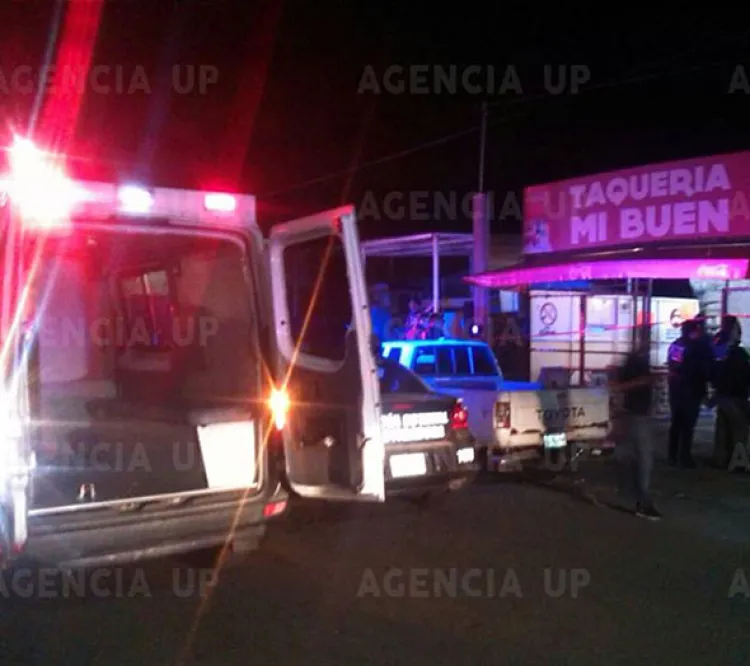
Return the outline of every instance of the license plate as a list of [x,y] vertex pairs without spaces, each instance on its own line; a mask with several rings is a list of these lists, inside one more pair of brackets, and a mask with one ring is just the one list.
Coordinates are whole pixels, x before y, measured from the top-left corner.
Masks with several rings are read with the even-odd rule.
[[565,433],[549,433],[544,435],[544,449],[558,449],[565,448],[567,444],[567,441]]
[[254,421],[213,424],[199,427],[198,434],[200,448],[209,489],[243,489],[254,484],[256,476],[255,443],[255,430]]
[[458,450],[457,455],[457,459],[459,464],[465,464],[474,462],[475,457],[475,453],[473,448],[464,448]]
[[426,460],[424,454],[420,453],[403,454],[391,456],[390,461],[390,467],[392,478],[399,478],[424,475],[427,473]]

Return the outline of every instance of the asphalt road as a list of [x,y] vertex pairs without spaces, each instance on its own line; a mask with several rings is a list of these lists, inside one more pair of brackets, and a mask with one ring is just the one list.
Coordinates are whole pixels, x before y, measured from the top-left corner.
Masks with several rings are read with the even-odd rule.
[[[365,664],[596,664],[746,664],[749,647],[750,598],[741,593],[742,572],[750,579],[750,538],[727,539],[696,529],[685,514],[653,524],[625,512],[590,504],[574,495],[506,479],[498,484],[476,486],[453,497],[446,505],[424,511],[399,503],[384,507],[359,507],[333,512],[314,506],[292,512],[272,528],[264,551],[224,571],[213,591],[170,561],[117,571],[102,585],[72,589],[39,586],[33,590],[16,581],[2,590],[0,625],[0,664],[107,664],[148,666],[154,664],[339,664],[346,666]],[[693,503],[685,510],[699,514],[705,509]],[[737,518],[750,532],[746,515]]]

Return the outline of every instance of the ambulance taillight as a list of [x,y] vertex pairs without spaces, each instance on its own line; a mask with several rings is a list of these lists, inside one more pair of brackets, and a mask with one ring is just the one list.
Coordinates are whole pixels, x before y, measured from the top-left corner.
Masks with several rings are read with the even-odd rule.
[[269,405],[272,419],[277,430],[283,430],[286,425],[287,419],[291,404],[289,396],[285,388],[277,389],[273,388],[269,400]]

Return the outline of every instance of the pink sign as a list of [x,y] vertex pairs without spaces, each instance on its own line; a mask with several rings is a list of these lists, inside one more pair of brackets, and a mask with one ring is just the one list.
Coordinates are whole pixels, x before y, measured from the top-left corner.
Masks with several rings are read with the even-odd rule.
[[658,242],[750,237],[750,151],[653,165],[526,188],[524,195],[524,253],[533,254],[580,250],[605,247],[646,245]]
[[743,258],[726,259],[616,259],[509,269],[475,275],[464,278],[467,282],[480,286],[494,288],[505,288],[552,282],[565,282],[581,280],[632,279],[676,279],[729,280],[746,279],[750,260]]

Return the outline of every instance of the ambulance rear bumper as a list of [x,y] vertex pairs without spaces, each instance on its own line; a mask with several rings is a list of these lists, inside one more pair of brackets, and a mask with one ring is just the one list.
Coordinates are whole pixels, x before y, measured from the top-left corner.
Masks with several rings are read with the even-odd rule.
[[33,516],[29,518],[29,536],[22,558],[39,564],[64,568],[72,568],[134,563],[155,558],[182,554],[223,545],[228,539],[251,544],[260,541],[265,533],[265,525],[273,511],[266,508],[276,506],[277,513],[288,497],[279,489],[272,497],[262,494],[243,498],[241,493],[224,493],[194,500],[180,506],[163,502],[125,513],[108,507]]

